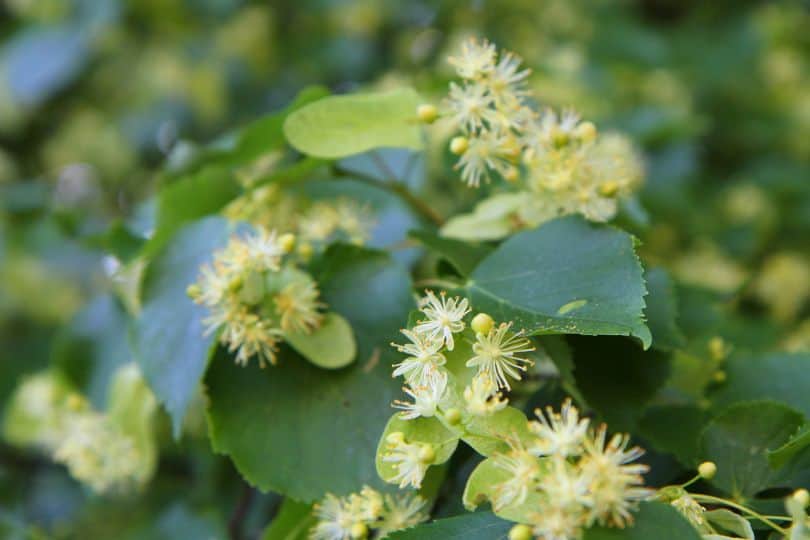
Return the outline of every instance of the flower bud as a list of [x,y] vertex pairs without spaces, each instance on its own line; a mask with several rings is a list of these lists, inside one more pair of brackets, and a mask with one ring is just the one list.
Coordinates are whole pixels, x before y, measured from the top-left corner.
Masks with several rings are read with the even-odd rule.
[[714,382],[719,384],[725,382],[727,379],[727,374],[726,372],[722,370],[717,370],[719,371],[714,372],[712,376],[712,378]]
[[363,539],[367,538],[368,534],[368,528],[366,524],[361,522],[357,522],[352,525],[350,530],[350,534],[352,539]]
[[433,446],[429,444],[425,444],[419,451],[419,460],[423,463],[428,464],[433,462],[436,458],[436,454]]
[[510,166],[503,172],[504,179],[511,183],[516,182],[519,178],[520,174],[518,169],[514,166]]
[[187,296],[193,300],[195,300],[200,297],[201,293],[202,293],[201,288],[198,284],[192,284],[187,287],[186,292]]
[[576,128],[575,131],[575,135],[580,141],[584,143],[591,142],[596,139],[597,133],[597,129],[595,125],[591,122],[581,122]]
[[494,326],[494,321],[491,316],[485,313],[478,313],[472,320],[471,324],[471,328],[477,333],[487,335]]
[[290,253],[293,249],[295,245],[295,237],[292,233],[287,233],[280,236],[278,240],[279,245],[285,253]]
[[310,259],[314,252],[313,248],[311,244],[307,242],[302,242],[298,247],[298,253],[302,259],[306,260]]
[[430,104],[420,104],[417,108],[417,115],[420,121],[427,124],[431,124],[437,119],[438,115],[438,110],[434,105]]
[[462,136],[457,136],[452,139],[450,143],[450,150],[453,154],[460,155],[464,153],[469,147],[469,142],[467,138]]
[[723,359],[727,355],[727,350],[726,345],[722,337],[716,336],[710,339],[708,343],[708,348],[711,358],[718,361]]
[[700,464],[698,468],[698,473],[701,478],[707,480],[711,480],[715,475],[717,471],[717,467],[715,463],[710,461],[708,461]]
[[612,180],[610,180],[599,186],[599,193],[604,197],[612,197],[616,195],[619,189],[619,186],[617,182]]
[[806,489],[797,489],[791,496],[796,502],[804,508],[806,508],[810,503],[810,492]]
[[517,524],[511,528],[508,536],[509,540],[531,540],[533,536],[531,528],[527,525],[523,524]]
[[451,408],[446,411],[444,415],[445,419],[449,424],[454,426],[459,424],[462,418],[460,410],[456,408]]

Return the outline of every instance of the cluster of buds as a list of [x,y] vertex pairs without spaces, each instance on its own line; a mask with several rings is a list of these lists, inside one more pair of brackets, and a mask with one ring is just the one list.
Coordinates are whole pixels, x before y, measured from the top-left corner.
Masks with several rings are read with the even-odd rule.
[[[489,416],[505,408],[508,402],[501,392],[511,390],[510,380],[520,380],[523,372],[534,362],[520,355],[535,350],[522,331],[513,332],[511,323],[496,324],[489,315],[481,313],[471,318],[468,300],[460,297],[448,298],[444,292],[438,295],[426,290],[426,295],[418,302],[422,318],[411,328],[400,331],[410,341],[405,344],[391,344],[406,357],[394,365],[393,377],[403,376],[405,382],[404,391],[413,401],[395,401],[393,406],[401,410],[399,417],[405,420],[438,416],[445,424],[456,425],[473,416]],[[411,486],[419,487],[428,466],[433,462],[434,450],[427,445],[407,442],[400,431],[389,434],[383,461],[393,463],[399,472],[396,478],[401,487]],[[452,358],[452,365],[448,365],[448,358]]]
[[205,320],[207,334],[219,330],[219,339],[232,352],[236,352],[236,362],[245,366],[251,357],[257,356],[261,367],[276,363],[277,346],[287,333],[309,333],[321,326],[322,316],[317,284],[309,274],[297,268],[287,255],[295,248],[295,237],[290,234],[279,235],[261,228],[243,237],[233,236],[226,247],[214,253],[213,263],[202,267],[198,282],[188,287],[188,294],[194,301],[207,307],[211,313]]
[[526,85],[530,70],[520,70],[521,59],[510,52],[498,52],[492,43],[469,40],[463,44],[459,55],[449,59],[463,83],[452,83],[443,113],[461,134],[450,141],[450,151],[459,156],[457,167],[464,182],[474,188],[498,175],[525,195],[512,217],[515,221],[532,227],[557,216],[578,213],[593,221],[607,221],[617,213],[619,199],[630,195],[639,185],[643,176],[641,161],[628,140],[616,134],[600,136],[593,123],[581,121],[578,115],[571,110],[558,114],[550,108],[539,113],[530,106],[532,96]]
[[413,526],[426,520],[428,516],[424,511],[428,502],[416,494],[384,495],[365,485],[359,493],[353,493],[346,497],[339,497],[329,494],[313,508],[317,522],[310,530],[310,539],[315,540],[353,540],[370,538],[376,540],[384,538],[391,532]]
[[647,472],[647,466],[635,462],[644,452],[638,447],[629,448],[629,436],[620,433],[608,438],[605,424],[592,429],[587,418],[581,418],[578,410],[567,399],[559,413],[549,408],[544,412],[535,410],[538,420],[529,422],[529,428],[534,436],[530,441],[509,440],[509,451],[496,454],[491,458],[494,466],[506,474],[506,479],[493,487],[492,503],[496,512],[522,506],[526,509],[527,523],[516,525],[509,534],[511,540],[529,540],[535,537],[542,540],[573,540],[581,538],[584,530],[595,524],[620,527],[632,522],[632,511],[638,502],[649,497],[653,492],[643,486],[643,474]]

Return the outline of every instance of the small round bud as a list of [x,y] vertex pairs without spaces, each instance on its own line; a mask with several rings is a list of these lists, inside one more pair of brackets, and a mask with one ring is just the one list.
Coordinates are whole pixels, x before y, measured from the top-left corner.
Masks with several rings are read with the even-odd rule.
[[285,233],[279,237],[278,242],[282,250],[286,253],[290,253],[295,246],[295,236],[291,233]]
[[227,287],[230,292],[238,292],[240,288],[241,288],[243,284],[243,280],[241,276],[236,276],[229,282]]
[[715,360],[722,360],[726,356],[727,350],[725,342],[723,338],[719,336],[715,336],[710,339],[708,343],[708,348],[711,358]]
[[417,108],[417,115],[420,121],[427,124],[431,124],[437,119],[438,115],[438,110],[434,105],[430,104],[420,104]]
[[701,478],[707,480],[711,480],[715,475],[717,471],[717,467],[715,463],[710,461],[708,461],[700,464],[698,468],[698,473]]
[[431,463],[436,459],[436,454],[433,446],[429,444],[425,444],[419,451],[419,459],[422,463],[427,464]]
[[810,492],[806,489],[802,488],[795,491],[791,496],[794,500],[804,508],[810,505]]
[[616,181],[610,180],[599,186],[599,193],[604,197],[614,197],[618,193],[619,185]]
[[520,174],[518,169],[514,166],[510,166],[503,172],[504,179],[511,183],[516,182],[519,178]]
[[367,538],[368,534],[368,528],[366,524],[361,522],[357,522],[352,525],[350,530],[350,534],[352,539],[363,539]]
[[714,372],[712,376],[712,380],[716,383],[724,383],[727,379],[727,374],[726,372],[722,370],[717,370],[719,371]]
[[469,142],[467,138],[462,136],[457,136],[452,139],[450,143],[450,151],[454,154],[459,155],[463,154],[467,150],[469,146]]
[[314,250],[311,244],[307,242],[303,242],[299,244],[297,251],[299,255],[302,259],[307,260],[311,258],[314,252]]
[[449,408],[444,414],[445,419],[449,424],[454,426],[459,424],[462,418],[461,411],[456,408]]
[[565,147],[570,141],[570,137],[568,133],[560,129],[556,129],[552,136],[552,141],[556,148],[560,148]]
[[575,136],[582,142],[590,142],[596,139],[597,133],[597,129],[595,125],[591,122],[586,121],[581,123],[576,127],[575,132]]
[[531,528],[527,525],[523,524],[517,524],[510,529],[508,536],[509,540],[531,540],[533,536]]
[[405,441],[404,433],[397,431],[398,432],[393,432],[386,436],[386,442],[393,445],[403,444]]
[[200,297],[202,293],[201,288],[198,284],[192,284],[187,287],[186,292],[187,296],[193,300],[195,300]]
[[472,320],[471,327],[476,333],[480,333],[485,335],[489,333],[494,326],[494,321],[491,316],[485,313],[478,313]]
[[68,397],[66,402],[68,409],[75,412],[84,409],[86,403],[83,397],[76,393],[71,393]]

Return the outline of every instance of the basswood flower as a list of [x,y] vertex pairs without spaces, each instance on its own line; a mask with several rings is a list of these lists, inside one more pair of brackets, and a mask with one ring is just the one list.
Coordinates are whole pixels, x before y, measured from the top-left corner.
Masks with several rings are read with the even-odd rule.
[[381,522],[378,531],[378,537],[383,538],[391,532],[414,526],[427,520],[429,516],[425,511],[428,504],[427,500],[415,493],[403,493],[405,494],[393,495],[386,494],[384,498],[385,503]]
[[511,389],[507,377],[517,380],[521,379],[520,371],[525,371],[529,365],[533,365],[533,361],[516,355],[522,353],[535,351],[529,340],[524,337],[522,331],[515,333],[509,332],[513,323],[502,323],[485,335],[480,333],[476,334],[476,341],[473,345],[474,356],[466,363],[466,367],[477,367],[479,373],[485,373],[494,379],[499,388]]
[[508,399],[504,399],[492,377],[487,372],[479,372],[472,380],[470,385],[465,388],[463,395],[466,405],[467,411],[476,416],[488,416],[506,407],[508,403]]
[[622,527],[633,521],[631,511],[638,503],[651,495],[652,491],[643,487],[643,475],[649,470],[646,465],[632,463],[645,453],[640,447],[627,448],[629,444],[629,436],[622,434],[616,434],[607,442],[606,426],[602,424],[585,443],[586,452],[580,465],[584,474],[589,478],[592,498],[591,521]]
[[[382,458],[382,462],[392,463],[397,472],[392,480],[399,483],[399,488],[404,488],[410,485],[415,488],[419,488],[429,465],[435,460],[435,451],[430,444],[420,443],[407,443],[400,432],[387,436],[387,449]],[[391,436],[396,434],[400,437]]]
[[280,316],[280,325],[282,330],[287,331],[309,333],[320,325],[323,317],[320,311],[325,305],[319,301],[319,292],[316,282],[307,274],[303,272],[295,272],[289,282],[278,292],[274,298],[276,309]]
[[537,456],[559,455],[565,457],[581,455],[584,441],[588,433],[589,419],[580,419],[578,410],[568,398],[563,403],[560,413],[555,413],[551,407],[547,407],[545,415],[541,409],[535,409],[535,414],[540,421],[533,421],[529,422],[529,429],[539,438],[530,450]]
[[479,42],[472,38],[463,43],[461,47],[460,54],[449,58],[449,63],[455,67],[459,76],[466,79],[472,79],[477,80],[489,74],[494,68],[496,56],[496,50],[495,45],[490,43],[486,40]]
[[392,403],[394,407],[403,411],[400,415],[401,419],[409,420],[421,417],[430,417],[435,415],[440,402],[445,392],[447,381],[447,375],[437,370],[433,375],[428,378],[428,384],[424,386],[420,386],[413,388],[403,387],[403,391],[413,399],[413,403],[396,400]]
[[443,343],[450,352],[454,349],[454,341],[453,334],[463,331],[465,327],[463,318],[470,311],[468,299],[454,298],[447,298],[445,292],[441,292],[438,298],[432,291],[428,290],[425,297],[420,302],[420,310],[428,318],[418,323],[414,328],[414,332],[424,334]]
[[314,512],[317,522],[311,530],[309,535],[312,540],[352,540],[352,527],[357,523],[363,521],[361,517],[354,514],[347,502],[330,493],[328,493],[321,502],[314,504]]
[[391,345],[400,352],[408,355],[405,359],[394,365],[393,377],[404,376],[407,382],[414,387],[430,385],[430,378],[434,376],[439,366],[445,365],[446,359],[441,353],[443,342],[430,336],[402,328],[401,332],[410,342],[403,345],[392,343]]
[[493,506],[495,510],[499,510],[506,506],[523,504],[526,500],[529,493],[535,490],[540,479],[542,470],[539,460],[531,453],[517,440],[506,440],[510,447],[509,452],[496,454],[493,458],[493,465],[508,474],[509,478],[497,486],[493,500]]

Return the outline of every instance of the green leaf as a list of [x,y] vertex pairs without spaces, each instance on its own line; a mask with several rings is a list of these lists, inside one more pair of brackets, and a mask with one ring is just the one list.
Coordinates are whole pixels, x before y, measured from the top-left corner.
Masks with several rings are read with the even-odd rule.
[[373,148],[386,147],[403,147],[419,150],[422,146],[421,135],[415,112],[420,101],[417,93],[408,87],[382,93],[357,94],[327,97],[305,106],[291,114],[284,123],[284,133],[289,143],[302,153],[321,158],[334,159],[356,154]]
[[[705,410],[693,405],[661,405],[648,408],[639,422],[640,435],[649,440],[653,447],[661,452],[668,452],[675,456],[682,465],[689,468],[695,467],[699,461],[699,451],[698,440],[701,432],[708,420],[708,414]],[[677,425],[677,429],[672,428]]]
[[515,436],[525,442],[533,438],[528,428],[528,420],[523,412],[513,407],[509,406],[489,416],[473,416],[464,426],[466,430],[463,440],[479,453],[485,456],[489,456],[496,452],[509,450],[503,438]]
[[320,327],[310,333],[299,333],[287,332],[284,337],[286,342],[309,361],[319,367],[329,369],[335,369],[347,366],[354,361],[356,353],[356,346],[351,327],[344,317],[331,312],[325,315]]
[[[511,478],[510,473],[502,468],[496,466],[494,460],[487,459],[478,464],[469,477],[462,497],[464,506],[467,510],[472,511],[485,502],[491,502],[497,493],[499,485]],[[515,522],[526,523],[530,521],[532,514],[536,514],[537,510],[542,500],[542,495],[531,492],[524,503],[517,505],[511,505],[493,512],[500,517]]]
[[670,372],[668,356],[660,351],[654,350],[643,351],[640,345],[633,340],[619,337],[594,337],[572,336],[567,339],[573,348],[575,369],[574,374],[577,385],[588,404],[602,414],[604,418],[613,430],[634,431],[646,405],[652,400],[658,389],[664,385]]
[[498,240],[507,236],[515,229],[515,217],[519,214],[519,209],[525,205],[530,195],[526,191],[516,193],[499,193],[489,197],[478,203],[471,213],[456,215],[447,220],[441,229],[441,236],[466,241]]
[[732,533],[735,537],[747,540],[755,540],[755,536],[750,522],[742,516],[727,509],[716,509],[704,512],[703,517],[713,526],[722,530],[722,531]]
[[306,540],[308,537],[309,529],[315,524],[316,520],[312,513],[312,505],[298,502],[292,499],[286,498],[282,503],[280,509],[272,521],[263,532],[261,538],[263,540]]
[[468,242],[439,236],[429,231],[423,230],[409,231],[409,236],[417,240],[431,251],[443,259],[447,260],[460,275],[465,277],[472,273],[478,263],[494,250],[491,246],[476,242]]
[[145,273],[142,292],[143,308],[134,326],[133,341],[136,357],[146,379],[158,399],[166,408],[172,420],[174,436],[179,436],[183,418],[204,374],[215,338],[214,334],[205,336],[202,321],[207,315],[206,309],[195,304],[186,294],[186,288],[198,279],[201,265],[211,259],[213,252],[227,243],[229,232],[228,224],[224,219],[212,217],[195,222],[181,229],[150,263]]
[[241,188],[228,168],[220,166],[204,168],[198,172],[183,177],[162,187],[157,197],[157,213],[155,233],[144,247],[144,254],[148,256],[154,255],[172,236],[179,228],[190,222],[221,210],[226,204],[241,193]]
[[436,456],[432,465],[439,465],[450,459],[457,446],[459,437],[447,428],[437,418],[417,418],[410,420],[403,420],[399,414],[393,414],[389,420],[380,438],[376,453],[375,464],[378,475],[386,482],[393,483],[393,478],[399,473],[392,463],[382,461],[386,448],[386,438],[390,433],[402,432],[408,443],[420,443],[431,444],[434,448]]
[[635,516],[635,524],[624,529],[603,527],[595,527],[586,531],[582,540],[701,540],[701,536],[683,516],[671,505],[660,502],[642,502]]
[[647,323],[653,338],[652,345],[656,348],[664,350],[672,350],[683,346],[686,340],[677,324],[677,300],[673,283],[667,272],[659,267],[646,272],[645,279],[649,293],[646,299],[646,308],[645,312]]
[[719,407],[739,401],[763,399],[771,399],[783,402],[810,416],[810,400],[807,395],[810,390],[810,354],[771,353],[760,356],[735,356],[726,361],[725,368],[727,376],[726,382],[715,392],[710,397],[715,405]]
[[477,513],[437,520],[431,523],[421,525],[401,531],[394,532],[388,536],[388,540],[506,540],[513,523],[501,519],[489,512],[477,512]]
[[779,473],[772,470],[767,460],[767,451],[784,445],[804,422],[802,414],[780,403],[769,401],[751,401],[730,406],[708,424],[702,434],[700,441],[702,459],[713,461],[718,465],[718,471],[712,483],[726,491],[736,500],[744,500],[767,488],[780,486],[781,479]]
[[641,266],[633,249],[633,238],[628,234],[612,228],[592,225],[577,217],[567,217],[548,222],[538,228],[514,235],[488,256],[475,268],[467,287],[476,310],[488,312],[498,320],[515,321],[516,327],[525,329],[531,333],[556,333],[598,335],[631,335],[639,338],[646,348],[651,344],[651,336],[643,317],[645,288]]
[[386,487],[377,477],[374,461],[378,440],[390,415],[390,403],[401,394],[399,385],[391,376],[391,366],[396,356],[389,343],[414,306],[409,275],[405,269],[384,253],[353,246],[332,246],[325,254],[314,275],[320,284],[322,298],[329,308],[347,319],[354,330],[358,351],[358,362],[342,370],[325,370],[317,368],[290,350],[283,350],[277,366],[261,370],[254,364],[244,367],[237,366],[229,355],[220,352],[212,362],[205,380],[209,399],[208,419],[209,431],[215,451],[229,455],[240,472],[249,482],[263,490],[272,490],[302,501],[317,501],[328,491],[339,495],[348,494],[367,484],[381,488]]

